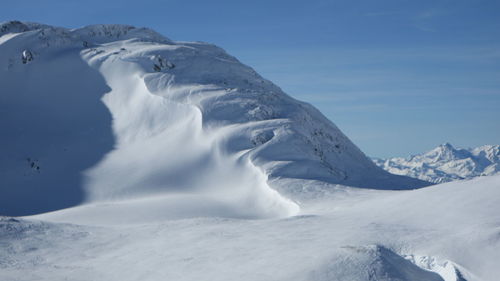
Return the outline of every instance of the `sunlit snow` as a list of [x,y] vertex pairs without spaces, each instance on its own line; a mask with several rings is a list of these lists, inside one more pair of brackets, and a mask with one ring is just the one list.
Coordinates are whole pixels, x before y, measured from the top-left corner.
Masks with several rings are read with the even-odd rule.
[[428,182],[388,173],[373,163],[331,122],[312,106],[296,100],[218,47],[201,42],[175,42],[149,29],[120,25],[96,25],[73,30],[32,23],[8,22],[0,25],[0,125],[3,134],[0,140],[0,273],[0,280],[422,280],[494,280],[499,275],[500,245],[500,175],[431,186]]

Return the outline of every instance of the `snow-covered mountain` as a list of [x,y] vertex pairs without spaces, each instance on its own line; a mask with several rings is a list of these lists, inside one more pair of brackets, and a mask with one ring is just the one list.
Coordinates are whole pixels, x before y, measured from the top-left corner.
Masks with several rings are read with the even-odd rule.
[[70,29],[15,21],[0,24],[0,89],[0,126],[2,130],[0,168],[1,191],[0,214],[33,214],[96,201],[131,199],[170,194],[187,193],[210,197],[218,202],[224,198],[227,209],[246,204],[250,207],[242,215],[251,217],[286,215],[297,207],[268,187],[267,178],[292,178],[313,179],[353,186],[387,189],[405,189],[425,186],[426,182],[389,174],[375,165],[332,123],[313,107],[288,96],[281,89],[214,45],[197,42],[175,42],[149,29],[120,25],[97,25],[76,29]]
[[449,182],[455,180],[469,179],[480,176],[496,175],[500,173],[500,145],[486,145],[475,148],[463,149],[453,147],[450,143],[445,143],[427,152],[406,158],[391,158],[387,159],[373,158],[373,161],[382,168],[394,174],[408,176],[435,183]]
[[500,242],[499,235],[500,175],[437,185],[411,190],[399,190],[429,185],[421,180],[391,174],[374,164],[332,123],[310,105],[295,100],[218,47],[206,43],[173,41],[149,29],[118,25],[96,25],[73,30],[32,23],[8,22],[0,26],[0,215],[21,217],[0,217],[0,280],[97,280],[144,281],[167,280],[288,280],[306,281],[347,280],[412,281],[423,280],[456,281],[494,280],[499,276]]

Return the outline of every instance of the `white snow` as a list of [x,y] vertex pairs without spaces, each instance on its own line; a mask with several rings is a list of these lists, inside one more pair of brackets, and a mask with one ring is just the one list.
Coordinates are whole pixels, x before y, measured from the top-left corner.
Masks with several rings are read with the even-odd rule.
[[[71,30],[32,23],[8,22],[0,25],[0,62],[6,62],[0,70],[0,129],[0,215],[17,217],[0,217],[0,280],[420,280],[494,280],[498,274],[500,223],[500,176],[407,190],[428,185],[423,181],[390,174],[375,165],[332,123],[310,105],[297,101],[216,46],[204,43],[174,42],[148,29],[117,25],[98,25]],[[32,53],[32,61],[22,64],[23,50]]]
[[485,145],[477,148],[461,149],[454,148],[451,144],[445,143],[428,152],[406,158],[396,158],[382,159],[374,158],[373,161],[382,168],[393,174],[404,175],[435,183],[449,182],[453,180],[468,179],[480,176],[496,175],[500,173],[500,145]]
[[[74,217],[71,209],[58,215],[46,214],[15,222],[5,218],[0,225],[0,276],[7,280],[152,280],[395,280],[495,280],[500,272],[498,265],[500,249],[500,216],[498,212],[500,197],[500,176],[479,178],[471,181],[454,182],[411,191],[378,191],[337,186],[313,181],[295,180],[284,184],[296,184],[306,188],[302,192],[288,195],[302,205],[299,216],[279,219],[247,220],[210,217],[189,218],[140,223],[122,223],[141,210],[127,207],[111,215],[107,210],[88,212],[86,217]],[[100,216],[113,216],[117,223],[102,225]],[[61,223],[61,221],[74,222],[79,225]]]
[[[2,36],[11,36],[1,44],[0,60],[8,63],[0,77],[2,118],[0,125],[8,137],[1,140],[0,176],[2,183],[0,214],[15,215],[35,214],[93,202],[131,199],[180,193],[195,194],[217,198],[229,204],[249,207],[246,216],[288,216],[298,211],[296,204],[282,197],[267,185],[267,179],[283,177],[313,179],[355,186],[385,189],[406,189],[424,186],[425,182],[389,174],[376,166],[332,123],[310,105],[292,99],[271,83],[218,47],[204,43],[174,42],[148,29],[117,25],[96,25],[73,30],[30,23],[8,22],[1,25]],[[33,60],[23,64],[22,53],[31,52]],[[8,35],[21,31],[16,37]],[[37,200],[44,195],[48,200]]]

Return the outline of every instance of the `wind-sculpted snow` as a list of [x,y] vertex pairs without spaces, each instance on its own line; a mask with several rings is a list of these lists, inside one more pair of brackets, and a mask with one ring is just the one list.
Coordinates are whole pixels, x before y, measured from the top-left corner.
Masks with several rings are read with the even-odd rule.
[[[119,28],[104,26],[104,32],[99,32],[100,25],[73,32],[51,28],[47,30],[30,30],[26,27],[19,27],[26,32],[36,32],[38,38],[10,36],[3,45],[5,59],[11,61],[1,86],[12,90],[2,95],[6,115],[2,128],[12,133],[3,142],[2,148],[9,150],[2,164],[2,201],[2,213],[14,215],[44,212],[71,206],[83,201],[85,210],[95,208],[93,202],[124,200],[119,206],[107,211],[113,215],[125,205],[128,209],[151,207],[136,220],[200,216],[230,216],[256,218],[272,216],[289,216],[297,212],[298,206],[268,187],[266,174],[252,164],[248,156],[227,153],[223,146],[223,130],[203,129],[201,112],[196,106],[180,103],[153,94],[148,90],[144,78],[148,74],[141,67],[144,62],[151,68],[149,57],[115,60],[115,54],[109,51],[77,48],[72,40],[79,34],[113,37],[109,30],[118,32],[117,38],[124,33]],[[30,42],[30,53],[34,53],[34,61],[26,66],[14,59],[27,40],[46,42],[38,35],[42,34],[62,35],[55,41],[64,45],[66,56],[56,54],[62,50]],[[102,77],[92,78],[83,74],[94,71],[102,73]],[[108,110],[102,118],[96,110],[105,106]],[[69,164],[76,164],[77,170],[73,174]],[[87,98],[96,105],[85,106]],[[96,143],[108,147],[101,151]],[[80,173],[86,173],[82,183]],[[93,159],[91,163],[85,162],[86,158]],[[39,200],[43,195],[48,200]],[[155,204],[161,209],[154,209]],[[78,68],[79,63],[84,69]]]
[[[234,215],[248,217],[288,216],[297,212],[298,206],[267,186],[267,178],[307,178],[362,187],[386,189],[404,189],[424,186],[424,182],[387,173],[375,165],[328,120],[312,106],[292,99],[271,83],[218,47],[204,43],[174,42],[149,29],[120,25],[97,25],[76,29],[67,29],[32,23],[8,22],[0,25],[0,61],[5,62],[1,77],[2,97],[2,129],[9,137],[2,139],[1,148],[5,156],[1,159],[2,201],[0,213],[14,215],[39,213],[79,204],[116,200],[127,200],[178,193],[210,198],[234,209]],[[50,200],[38,200],[42,194]]]
[[450,143],[445,143],[428,152],[406,158],[372,159],[375,163],[389,172],[400,175],[408,176],[431,182],[438,183],[447,182],[457,180],[469,179],[480,176],[486,176],[500,174],[500,145],[486,145],[471,149],[460,149],[454,148]]
[[[103,97],[103,101],[113,114],[113,130],[116,135],[116,148],[108,154],[102,162],[87,172],[88,178],[87,189],[90,203],[94,201],[156,197],[144,203],[149,205],[152,213],[168,217],[202,216],[206,215],[255,218],[293,215],[299,210],[297,205],[281,196],[267,185],[267,177],[261,170],[254,166],[247,155],[231,153],[225,149],[224,140],[229,131],[224,127],[202,128],[202,114],[199,108],[191,104],[178,102],[150,91],[147,86],[151,81],[142,66],[150,60],[142,61],[136,57],[124,55],[123,60],[115,60],[106,53],[95,55],[91,52],[83,54],[91,65],[100,70],[113,90]],[[163,205],[161,212],[153,211],[153,201]],[[141,52],[146,48],[139,43]],[[165,197],[165,193],[174,195]],[[138,202],[134,201],[131,206]]]

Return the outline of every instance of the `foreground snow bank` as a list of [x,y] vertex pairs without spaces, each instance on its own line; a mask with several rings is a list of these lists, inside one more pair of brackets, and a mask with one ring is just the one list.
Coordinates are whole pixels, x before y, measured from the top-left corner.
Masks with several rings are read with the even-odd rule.
[[[210,217],[158,221],[140,224],[127,224],[102,226],[55,223],[63,218],[43,215],[33,219],[3,219],[0,223],[0,279],[11,280],[123,280],[304,280],[469,280],[495,281],[499,275],[498,261],[500,257],[500,216],[498,210],[500,203],[500,176],[450,183],[412,191],[376,191],[328,185],[320,182],[299,180],[287,181],[282,184],[303,186],[302,192],[293,197],[301,202],[301,213],[297,216],[282,219],[246,220]],[[116,220],[128,215],[133,216],[135,212],[125,211],[116,215]],[[73,219],[70,213],[66,221]],[[275,188],[279,181],[273,181]]]

